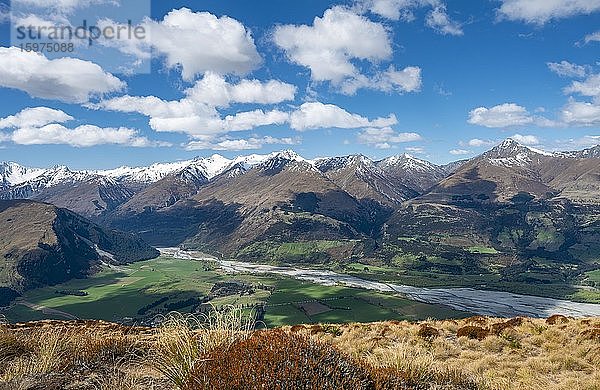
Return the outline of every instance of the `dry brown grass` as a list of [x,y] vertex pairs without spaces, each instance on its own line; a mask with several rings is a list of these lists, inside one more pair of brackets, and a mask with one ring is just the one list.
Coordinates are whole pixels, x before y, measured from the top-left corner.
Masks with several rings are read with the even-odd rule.
[[[376,389],[489,389],[600,390],[600,319],[565,319],[558,317],[550,321],[524,318],[507,320],[479,317],[456,321],[428,321],[417,323],[395,321],[367,324],[293,326],[273,331],[250,332],[246,318],[241,312],[230,311],[198,323],[187,317],[172,317],[157,329],[127,327],[101,322],[65,322],[51,321],[18,326],[0,325],[0,389],[63,389],[118,390],[253,388],[271,389],[273,383],[307,383],[329,383],[329,388]],[[239,382],[243,372],[246,382]]]
[[63,389],[67,382],[72,382],[81,376],[81,372],[87,371],[90,375],[81,383],[82,388],[107,388],[98,377],[112,377],[116,375],[105,375],[107,370],[112,371],[124,363],[133,364],[147,354],[152,344],[151,330],[142,328],[130,328],[102,322],[85,322],[81,321],[69,322],[48,321],[31,324],[27,326],[0,326],[0,389],[35,388],[39,386],[50,389]]
[[[360,357],[380,366],[404,368],[418,375],[428,376],[433,370],[445,375],[456,375],[474,380],[481,389],[520,389],[568,390],[581,389],[600,390],[600,319],[555,319],[551,325],[542,319],[517,319],[505,320],[488,318],[481,316],[457,321],[427,321],[426,326],[438,330],[439,336],[432,339],[424,339],[419,335],[425,325],[407,322],[393,322],[369,324],[350,324],[341,327],[342,335],[337,337],[322,333],[313,335],[316,339],[330,343],[356,357]],[[469,333],[459,337],[459,333]]]

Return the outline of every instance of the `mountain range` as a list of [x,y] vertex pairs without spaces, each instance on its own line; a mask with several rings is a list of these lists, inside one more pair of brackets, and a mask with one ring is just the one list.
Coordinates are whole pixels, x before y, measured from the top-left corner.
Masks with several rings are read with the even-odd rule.
[[[0,199],[31,199],[71,210],[104,227],[133,233],[155,246],[180,246],[247,260],[281,259],[314,262],[338,262],[354,258],[371,259],[426,272],[446,272],[461,274],[503,271],[502,277],[512,278],[543,273],[581,273],[595,267],[600,251],[600,146],[573,152],[545,152],[508,139],[475,158],[444,165],[437,165],[405,154],[376,160],[360,155],[307,159],[290,150],[263,155],[250,155],[229,159],[218,155],[171,163],[160,163],[145,167],[124,167],[101,171],[73,171],[63,165],[47,169],[29,168],[13,163],[0,163]],[[297,256],[282,252],[282,245],[301,242],[306,250]],[[319,243],[327,242],[325,250]]]
[[395,206],[414,198],[432,199],[452,195],[467,195],[480,192],[479,196],[491,196],[494,200],[503,201],[521,191],[531,193],[537,197],[560,197],[594,203],[597,192],[597,170],[596,159],[600,157],[600,146],[581,151],[549,153],[522,145],[509,139],[478,157],[441,166],[404,154],[375,161],[363,155],[355,155],[307,160],[290,150],[263,155],[256,154],[229,159],[219,155],[170,163],[158,163],[144,167],[120,167],[115,169],[98,171],[74,171],[63,165],[46,169],[25,167],[13,162],[0,163],[0,199],[34,199],[64,207],[93,219],[110,214],[118,209],[161,209],[196,195],[205,185],[226,182],[254,170],[263,170],[267,166],[296,164],[295,170],[314,173],[358,200],[369,199],[384,205]]
[[360,155],[307,160],[289,150],[263,155],[251,155],[228,159],[217,154],[210,157],[170,163],[159,163],[144,167],[120,167],[115,169],[98,171],[85,170],[81,171],[72,170],[65,166],[57,166],[46,169],[25,167],[13,162],[0,162],[0,199],[32,199],[44,201],[68,208],[83,215],[93,218],[106,214],[126,203],[158,208],[167,207],[194,194],[202,186],[224,175],[234,176],[243,174],[255,167],[279,161],[303,162],[311,169],[315,169],[346,191],[360,198],[373,198],[384,203],[397,204],[418,195],[448,175],[454,165],[439,166],[406,154],[375,161]]

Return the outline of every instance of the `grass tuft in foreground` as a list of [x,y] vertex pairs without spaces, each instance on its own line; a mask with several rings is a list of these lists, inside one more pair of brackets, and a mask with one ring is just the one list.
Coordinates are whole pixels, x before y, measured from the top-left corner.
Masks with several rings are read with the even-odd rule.
[[204,355],[214,350],[227,348],[236,341],[242,340],[254,329],[255,321],[254,313],[245,311],[237,307],[230,306],[219,310],[212,310],[207,314],[199,316],[179,314],[175,312],[168,315],[162,320],[161,325],[158,329],[152,362],[158,371],[162,374],[177,388],[184,388],[191,372]]

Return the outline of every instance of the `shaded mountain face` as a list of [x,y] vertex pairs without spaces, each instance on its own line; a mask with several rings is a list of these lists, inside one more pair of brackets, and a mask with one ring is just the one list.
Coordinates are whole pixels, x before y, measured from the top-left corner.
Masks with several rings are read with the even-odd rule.
[[54,204],[59,207],[67,208],[86,216],[93,218],[113,209],[131,197],[134,193],[124,185],[108,177],[86,172],[74,172],[63,166],[56,167],[46,170],[32,170],[18,166],[17,171],[25,172],[13,181],[12,185],[0,189],[0,199],[8,200],[15,199],[32,199]]
[[74,278],[84,277],[94,270],[101,262],[120,264],[156,257],[159,253],[143,241],[130,234],[103,228],[70,211],[47,204],[26,200],[0,201],[0,268],[0,287],[8,294],[9,289],[14,294],[33,287],[59,283]]
[[171,163],[159,163],[144,167],[121,167],[109,170],[93,171],[73,171],[63,165],[48,169],[30,168],[14,163],[0,163],[0,199],[33,199],[47,202],[70,209],[94,220],[100,221],[103,217],[121,205],[131,200],[128,208],[164,207],[172,204],[181,199],[185,199],[197,192],[198,187],[235,166],[241,167],[245,170],[271,157],[274,154],[242,156],[234,159],[228,159],[219,155]]
[[[119,208],[108,221],[112,226],[137,232],[152,242],[168,237],[175,241],[168,244],[183,244],[195,247],[210,247],[229,253],[253,242],[273,239],[285,241],[327,239],[351,239],[377,233],[380,225],[391,212],[389,208],[371,199],[356,199],[327,177],[314,166],[294,153],[285,152],[274,155],[248,169],[238,163],[203,186],[191,197],[164,208],[152,210],[147,209],[140,213],[124,207]],[[177,233],[168,236],[168,231]]]
[[204,171],[195,165],[191,165],[179,171],[168,175],[154,183],[152,183],[142,189],[125,202],[120,205],[120,210],[126,210],[132,212],[140,212],[146,210],[155,210],[171,206],[180,200],[188,198],[196,193],[200,187],[209,182],[209,180]]
[[[407,186],[393,174],[392,170],[383,169],[370,159],[362,155],[354,155],[350,156],[329,158],[316,160],[314,164],[317,169],[342,189],[357,199],[369,199],[378,201],[383,204],[392,205],[396,205],[419,194],[419,187],[414,185],[412,186]],[[410,177],[411,173],[405,171],[405,176]],[[400,169],[395,170],[397,173]]]
[[445,175],[445,169],[407,155],[375,162],[363,156],[352,156],[307,160],[290,150],[263,155],[251,155],[228,159],[219,155],[171,163],[159,163],[144,167],[121,167],[109,170],[95,171],[73,171],[66,167],[59,166],[48,169],[28,168],[15,163],[0,163],[0,199],[32,199],[46,202],[70,209],[96,221],[101,221],[118,208],[135,212],[140,212],[146,208],[157,209],[168,207],[181,200],[187,199],[197,193],[202,186],[225,174],[232,176],[241,176],[253,167],[280,158],[303,162],[316,168],[343,190],[355,198],[372,200],[387,205],[395,205],[423,193],[424,189]]
[[453,167],[438,166],[427,161],[418,159],[407,154],[397,156],[393,156],[377,162],[377,166],[388,175],[391,179],[401,183],[419,194],[421,194],[440,181],[453,171]]

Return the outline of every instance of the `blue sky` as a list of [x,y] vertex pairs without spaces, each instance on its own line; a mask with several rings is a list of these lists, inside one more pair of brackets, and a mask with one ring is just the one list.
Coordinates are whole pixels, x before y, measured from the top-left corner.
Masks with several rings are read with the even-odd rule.
[[[230,156],[292,148],[307,158],[358,153],[378,158],[406,152],[434,162],[443,163],[476,155],[504,138],[513,137],[530,146],[551,150],[580,149],[600,143],[600,0],[512,0],[468,1],[414,0],[301,1],[139,1],[140,6],[115,8],[115,3],[101,0],[49,0],[44,7],[29,4],[33,0],[13,0],[12,26],[8,3],[2,3],[0,33],[0,159],[38,166],[65,164],[81,170],[185,159],[217,153]],[[80,23],[83,18],[115,25],[130,19],[150,33],[145,39],[114,42],[99,41],[91,48],[82,47],[71,53],[26,52],[16,47],[23,42],[10,37],[17,25]],[[151,19],[142,18],[148,16],[144,4],[151,10]]]

